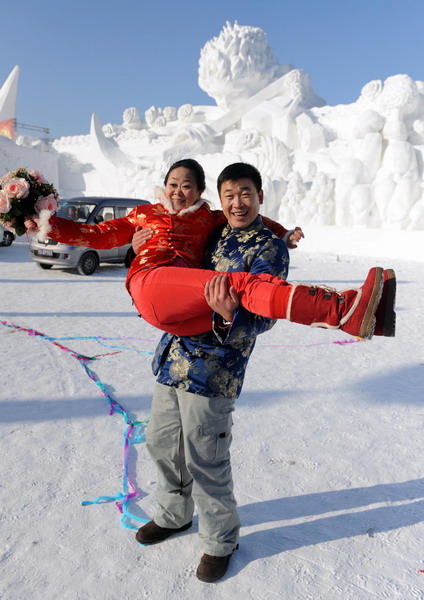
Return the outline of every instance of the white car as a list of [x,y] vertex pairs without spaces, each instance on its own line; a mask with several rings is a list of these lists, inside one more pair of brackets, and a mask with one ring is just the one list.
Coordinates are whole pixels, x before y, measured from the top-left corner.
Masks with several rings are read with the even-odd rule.
[[3,246],[10,246],[14,240],[15,238],[15,234],[10,231],[6,229],[1,225],[0,226],[0,245]]
[[[125,257],[130,245],[121,246],[106,250],[102,250],[60,243],[50,238],[43,241],[33,238],[30,245],[32,258],[41,269],[50,269],[55,266],[62,268],[76,269],[80,275],[91,275],[96,270],[100,263],[124,263]],[[126,216],[132,209],[141,204],[149,204],[147,200],[119,198],[91,197],[80,197],[61,201],[57,216],[85,223],[100,223],[107,220]]]

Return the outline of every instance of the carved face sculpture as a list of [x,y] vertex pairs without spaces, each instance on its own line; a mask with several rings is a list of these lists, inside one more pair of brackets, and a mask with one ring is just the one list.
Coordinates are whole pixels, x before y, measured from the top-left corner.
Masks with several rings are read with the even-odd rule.
[[190,169],[183,167],[177,167],[170,172],[167,179],[165,189],[166,196],[171,200],[174,210],[178,211],[189,207],[196,203],[201,195],[197,185],[196,178]]
[[245,178],[234,181],[224,181],[221,186],[220,193],[220,199],[223,212],[232,228],[246,228],[255,220],[259,213],[260,207],[263,201],[263,190],[258,192],[252,180]]

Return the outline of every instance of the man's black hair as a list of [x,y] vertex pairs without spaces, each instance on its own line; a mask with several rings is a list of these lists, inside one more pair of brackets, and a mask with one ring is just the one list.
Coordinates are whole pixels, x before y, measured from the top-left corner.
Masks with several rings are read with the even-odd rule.
[[222,184],[227,181],[236,181],[243,178],[250,179],[253,183],[258,193],[262,188],[262,179],[259,171],[253,165],[246,163],[240,162],[231,164],[224,168],[218,177],[217,184],[218,193],[220,193]]

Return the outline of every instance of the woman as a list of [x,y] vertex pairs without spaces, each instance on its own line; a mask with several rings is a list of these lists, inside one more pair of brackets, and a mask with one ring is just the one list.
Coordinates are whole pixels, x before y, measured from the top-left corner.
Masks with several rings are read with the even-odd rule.
[[[203,294],[206,286],[217,273],[199,269],[209,236],[215,228],[226,222],[221,211],[211,211],[206,201],[200,197],[205,188],[205,176],[202,167],[194,160],[186,159],[172,164],[165,178],[165,191],[158,204],[137,206],[127,217],[112,220],[96,225],[88,225],[54,217],[50,219],[51,230],[48,235],[56,241],[102,249],[130,243],[134,233],[138,227],[151,228],[155,233],[132,262],[127,277],[126,285],[141,316],[155,327],[177,335],[195,335],[211,329],[211,310]],[[376,311],[383,283],[383,270],[379,267],[371,270],[362,289],[347,290],[342,294],[328,288],[298,284],[293,286],[278,278],[268,275],[252,275],[248,273],[228,273],[228,281],[242,305],[251,312],[270,318],[285,318],[299,323],[334,328],[341,328],[352,335],[368,338],[372,337]],[[265,218],[264,223],[282,238],[288,231],[279,224]],[[256,194],[262,193],[260,176],[257,172],[259,179],[255,182]],[[25,224],[33,232],[37,225],[33,219]]]

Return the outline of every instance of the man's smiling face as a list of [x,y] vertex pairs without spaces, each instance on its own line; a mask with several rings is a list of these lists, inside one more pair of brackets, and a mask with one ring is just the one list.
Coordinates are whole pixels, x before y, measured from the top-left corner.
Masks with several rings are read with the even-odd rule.
[[246,228],[255,220],[259,213],[260,207],[263,201],[263,190],[257,191],[251,179],[243,178],[235,181],[229,180],[222,183],[220,191],[220,199],[223,212],[232,228]]

